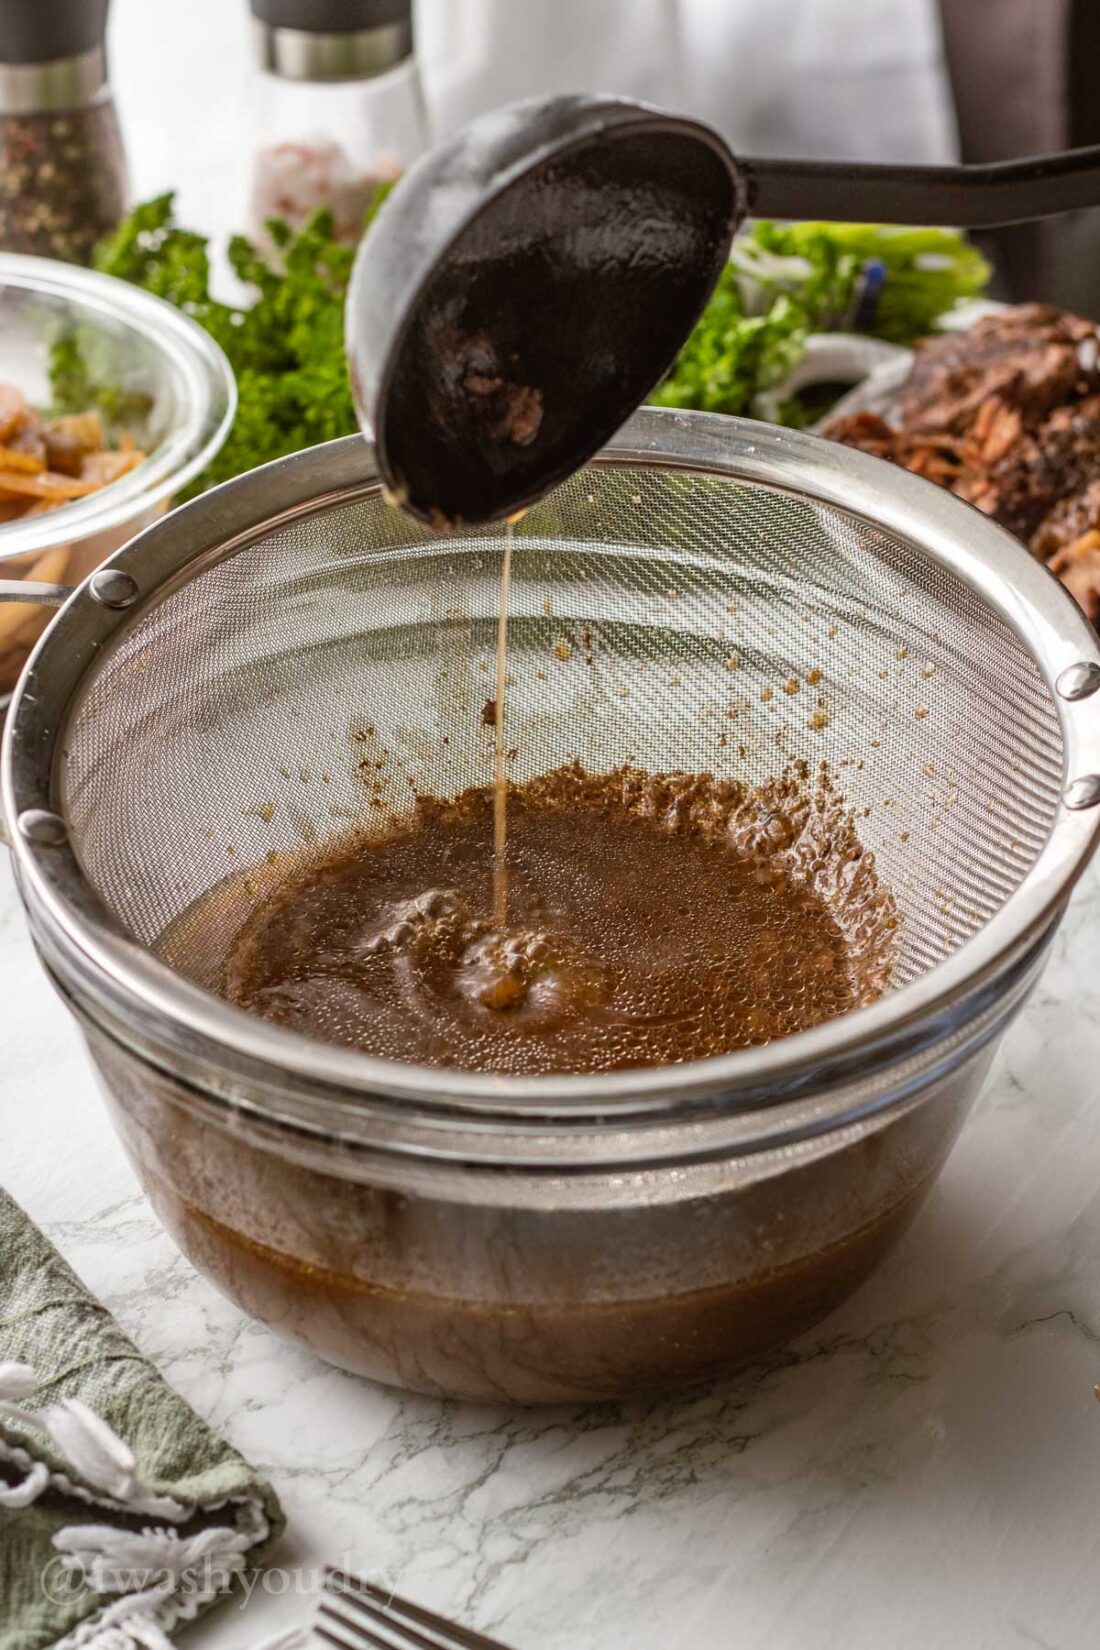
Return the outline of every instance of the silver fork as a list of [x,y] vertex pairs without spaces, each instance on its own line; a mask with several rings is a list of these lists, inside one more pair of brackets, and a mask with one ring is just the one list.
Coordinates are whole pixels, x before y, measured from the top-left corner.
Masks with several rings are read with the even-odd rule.
[[361,1578],[326,1567],[322,1597],[313,1631],[317,1637],[340,1650],[419,1650],[507,1650],[499,1642],[443,1618]]

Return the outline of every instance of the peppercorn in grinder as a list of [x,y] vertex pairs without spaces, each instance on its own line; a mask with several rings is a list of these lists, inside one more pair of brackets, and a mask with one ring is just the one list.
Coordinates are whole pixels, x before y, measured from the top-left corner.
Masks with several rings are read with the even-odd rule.
[[109,0],[0,0],[0,248],[87,264],[99,239],[117,225],[127,209],[128,183],[125,157],[108,77],[105,38]]

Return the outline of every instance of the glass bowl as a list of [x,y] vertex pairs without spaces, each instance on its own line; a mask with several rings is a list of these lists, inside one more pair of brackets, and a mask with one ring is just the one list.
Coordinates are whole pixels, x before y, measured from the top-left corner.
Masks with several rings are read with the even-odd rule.
[[[868,1273],[920,1206],[976,1096],[998,1041],[1035,984],[1072,886],[1100,840],[1100,643],[1079,609],[1022,544],[954,497],[897,467],[800,433],[717,416],[648,410],[517,526],[509,606],[509,730],[518,781],[575,760],[597,773],[622,763],[761,783],[790,755],[830,766],[901,916],[895,987],[876,1003],[771,1043],[665,1067],[529,1076],[376,1059],[247,1015],[218,995],[219,951],[261,899],[271,866],[357,826],[376,832],[379,802],[399,818],[414,795],[454,796],[493,772],[482,709],[498,621],[502,530],[433,535],[387,504],[373,452],[359,436],[291,455],[173,510],[113,558],[135,599],[114,609],[86,583],[59,613],[17,688],[0,754],[0,812],[38,954],[80,1024],[118,1130],[159,1215],[197,1267],[247,1311],[336,1364],[398,1386],[472,1400],[576,1401],[677,1387],[756,1360],[830,1311]],[[772,692],[795,674],[805,689]]]
[[[79,344],[95,384],[117,388],[141,410],[126,426],[148,456],[141,465],[108,487],[48,512],[0,525],[0,578],[76,585],[132,536],[166,510],[172,497],[209,462],[227,436],[236,408],[236,382],[223,352],[201,327],[164,301],[112,277],[43,258],[0,253],[0,333],[5,347],[1,377],[19,388],[36,408],[51,404],[50,359],[53,344],[69,336]],[[17,603],[0,614],[0,709],[52,613],[45,607]]]

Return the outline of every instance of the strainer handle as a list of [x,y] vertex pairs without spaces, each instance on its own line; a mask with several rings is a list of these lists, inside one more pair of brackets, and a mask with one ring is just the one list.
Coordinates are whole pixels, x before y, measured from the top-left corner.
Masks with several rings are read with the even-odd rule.
[[30,581],[4,580],[0,579],[0,602],[24,602],[30,604],[61,607],[73,593],[74,587],[64,585]]

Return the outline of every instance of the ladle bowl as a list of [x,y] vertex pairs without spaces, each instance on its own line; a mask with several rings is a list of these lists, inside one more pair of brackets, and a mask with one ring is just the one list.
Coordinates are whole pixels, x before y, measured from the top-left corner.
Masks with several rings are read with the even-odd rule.
[[372,434],[383,480],[408,511],[431,526],[500,520],[526,507],[573,472],[613,435],[667,371],[707,301],[746,209],[745,187],[723,140],[706,125],[621,99],[563,96],[513,104],[477,119],[410,169],[383,206],[358,251],[347,305],[347,339],[353,389],[361,423]]

